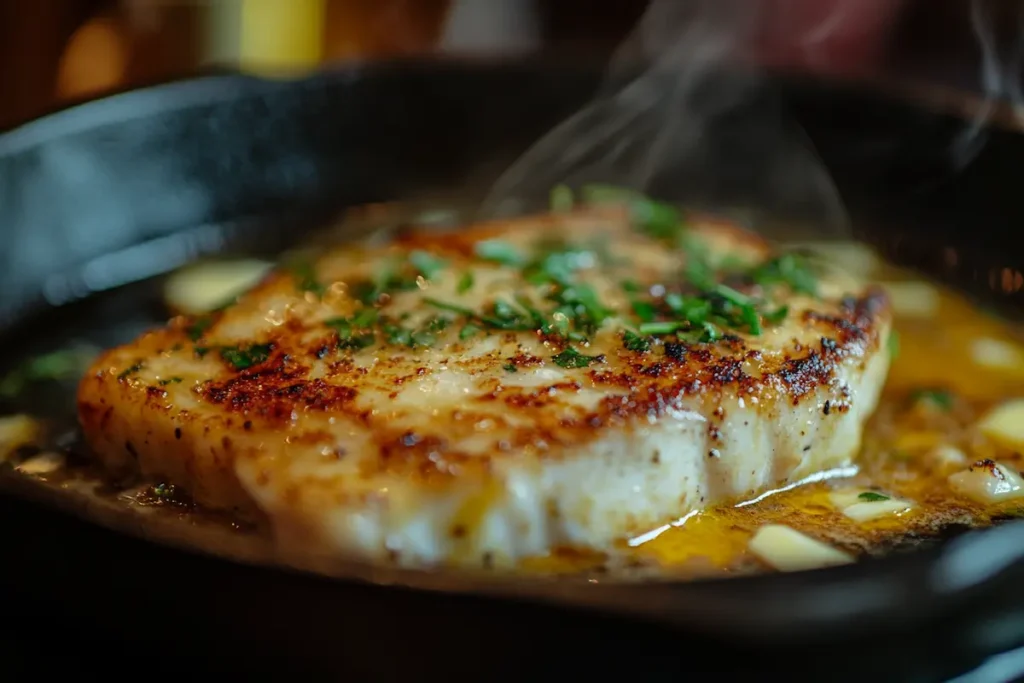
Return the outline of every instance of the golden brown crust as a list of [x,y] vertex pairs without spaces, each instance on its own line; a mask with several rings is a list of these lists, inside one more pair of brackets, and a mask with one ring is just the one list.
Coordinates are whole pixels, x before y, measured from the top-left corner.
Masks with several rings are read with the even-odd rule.
[[[215,476],[211,489],[229,488],[232,504],[243,505],[246,497],[234,474],[236,457],[265,457],[276,449],[323,444],[326,457],[343,461],[353,455],[336,441],[343,430],[360,430],[362,452],[353,475],[368,478],[384,475],[441,483],[457,478],[486,476],[498,459],[559,459],[566,449],[676,409],[689,396],[720,404],[723,395],[798,405],[817,388],[835,382],[840,365],[857,365],[882,345],[890,313],[881,291],[850,291],[845,297],[793,298],[788,322],[758,337],[734,330],[715,345],[659,341],[647,354],[623,348],[620,330],[600,330],[583,349],[596,359],[588,367],[561,369],[551,359],[568,345],[564,338],[535,332],[497,331],[485,336],[492,350],[474,356],[481,339],[460,340],[456,324],[439,334],[436,346],[423,350],[378,343],[368,349],[338,350],[338,336],[323,321],[350,315],[360,309],[352,288],[383,258],[422,250],[447,260],[455,270],[481,266],[473,251],[481,240],[518,234],[542,237],[552,232],[608,235],[620,250],[642,249],[627,270],[638,280],[655,283],[677,259],[651,240],[623,229],[621,218],[582,213],[486,225],[449,234],[408,233],[379,249],[355,248],[327,254],[315,267],[327,287],[322,297],[298,290],[293,272],[274,273],[229,310],[215,316],[198,342],[190,338],[191,320],[179,318],[129,345],[108,351],[93,366],[79,388],[79,412],[83,429],[104,462],[118,470],[177,477],[182,486],[202,489],[199,480]],[[761,239],[727,224],[703,222],[693,229],[714,245],[761,261],[772,253]],[[408,389],[427,380],[442,382],[453,367],[468,384],[464,399],[407,404]],[[216,348],[231,345],[260,345],[251,367],[235,368]],[[105,434],[122,430],[139,432],[131,417],[145,420],[145,443],[128,443],[115,454]],[[529,377],[550,369],[552,379],[516,385],[506,377]],[[401,293],[383,297],[381,310],[404,305]],[[845,410],[843,400],[826,403],[825,412]],[[139,459],[139,453],[148,448],[161,455]],[[489,443],[466,448],[483,436]]]

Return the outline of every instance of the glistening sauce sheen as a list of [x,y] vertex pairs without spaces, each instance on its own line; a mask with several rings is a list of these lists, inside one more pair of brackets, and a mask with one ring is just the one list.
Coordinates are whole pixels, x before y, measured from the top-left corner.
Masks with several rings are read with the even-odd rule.
[[[782,525],[851,558],[884,552],[917,539],[933,538],[952,527],[982,526],[1007,517],[1024,516],[1024,491],[1012,491],[983,502],[950,482],[974,466],[980,476],[997,463],[1014,471],[1024,467],[1019,452],[1024,449],[1024,435],[1000,434],[984,424],[993,411],[1024,395],[1024,350],[1016,327],[977,308],[959,295],[872,260],[871,272],[858,273],[890,285],[900,341],[879,410],[868,425],[856,474],[801,485],[752,501],[739,500],[697,513],[623,542],[613,558],[567,549],[521,563],[523,573],[566,574],[598,572],[625,577],[660,577],[725,576],[780,568],[751,548],[751,540],[768,525]],[[254,546],[267,541],[260,527],[240,527],[192,506],[165,484],[139,493],[135,490],[116,491],[111,502],[180,524],[184,536],[201,527],[217,527]],[[23,474],[58,488],[76,480],[89,483],[97,476],[85,465],[55,471],[47,461],[28,460],[19,465]],[[856,518],[849,511],[858,506],[860,511],[880,503],[893,509]],[[830,249],[834,262],[849,264],[858,260],[841,253],[852,246]],[[466,509],[469,518],[481,511]],[[1023,412],[1018,423],[1024,431]]]
[[[652,563],[671,575],[721,575],[763,570],[768,566],[748,549],[754,534],[765,525],[781,524],[855,556],[881,554],[895,547],[939,536],[953,528],[982,526],[1008,518],[1024,516],[1024,499],[1009,495],[999,502],[980,502],[953,489],[948,478],[986,459],[1024,470],[1024,460],[1011,440],[986,437],[978,422],[997,407],[1024,395],[1024,353],[1019,330],[1008,322],[984,312],[961,295],[881,263],[872,276],[908,293],[894,296],[895,324],[900,339],[880,407],[868,425],[856,474],[801,485],[775,493],[756,502],[739,501],[700,512],[623,544],[623,550],[642,564]],[[861,521],[849,518],[835,499],[862,496],[867,501],[888,499],[908,502],[908,509]],[[530,570],[562,573],[596,566],[598,558],[566,553],[525,563]]]

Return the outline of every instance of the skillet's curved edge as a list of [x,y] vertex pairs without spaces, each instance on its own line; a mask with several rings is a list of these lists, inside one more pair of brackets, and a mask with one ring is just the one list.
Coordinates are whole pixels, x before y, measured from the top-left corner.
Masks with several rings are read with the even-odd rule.
[[[892,626],[912,628],[941,613],[954,620],[958,615],[970,617],[970,623],[1000,612],[983,599],[1006,586],[1013,579],[1020,580],[1021,563],[1009,564],[1001,553],[983,552],[993,536],[979,534],[964,541],[962,546],[951,545],[941,551],[803,575],[771,576],[739,581],[634,587],[598,586],[596,592],[592,586],[560,586],[561,595],[548,597],[564,603],[565,597],[573,597],[600,610],[611,610],[679,626],[694,626],[727,634],[772,635],[777,639],[801,637],[813,633],[822,638],[863,631],[869,624],[892,618]],[[976,560],[987,558],[989,562],[971,561],[974,568],[988,566],[1001,569],[979,583],[940,591],[929,576],[965,556]],[[952,648],[991,648],[991,642],[953,643],[953,634],[963,636],[967,619],[941,637]],[[1024,548],[1020,525],[1013,525],[995,546],[1002,549],[1010,542]],[[429,583],[409,577],[382,580],[384,584],[396,583],[431,589]],[[254,86],[259,91],[265,87],[281,93],[304,84],[275,84]],[[17,157],[39,148],[13,145]],[[95,129],[83,124],[75,133],[86,135]],[[57,115],[74,118],[77,109]],[[8,184],[9,198],[19,196]],[[48,146],[41,136],[35,142],[42,147]],[[420,76],[429,79],[429,69],[424,69]],[[483,82],[486,72],[476,75]],[[1021,604],[1011,605],[1019,612]],[[154,105],[154,116],[161,112]]]

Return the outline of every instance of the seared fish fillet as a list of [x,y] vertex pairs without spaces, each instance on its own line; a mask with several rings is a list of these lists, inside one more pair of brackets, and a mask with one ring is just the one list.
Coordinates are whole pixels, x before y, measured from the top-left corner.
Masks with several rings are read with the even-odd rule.
[[505,565],[564,546],[604,549],[700,508],[764,490],[851,462],[887,374],[890,315],[884,295],[838,273],[818,272],[798,254],[775,253],[763,240],[729,225],[695,218],[681,225],[664,217],[631,217],[621,210],[593,208],[474,226],[452,233],[407,232],[380,246],[347,246],[274,272],[234,305],[207,318],[181,318],[101,357],[82,380],[79,395],[80,424],[95,455],[113,472],[175,483],[205,506],[268,518],[282,552],[425,565],[441,564]]

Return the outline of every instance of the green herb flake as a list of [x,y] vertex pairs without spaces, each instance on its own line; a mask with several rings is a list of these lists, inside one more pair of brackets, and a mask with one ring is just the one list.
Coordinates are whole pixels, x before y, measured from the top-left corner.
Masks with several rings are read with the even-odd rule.
[[890,500],[890,497],[885,495],[870,491],[860,493],[857,497],[859,500],[867,502],[874,502],[881,501]]
[[900,340],[898,332],[895,330],[891,330],[886,344],[891,360],[895,360],[898,356],[900,351]]
[[389,344],[403,346],[412,346],[412,331],[398,325],[390,324],[384,324],[383,331]]
[[947,412],[954,406],[954,395],[948,391],[940,389],[920,389],[913,392],[911,396],[912,403],[927,403]]
[[210,347],[204,347],[196,346],[194,349],[195,356],[200,359],[204,358],[210,351]]
[[439,309],[457,313],[460,315],[471,318],[476,317],[476,312],[469,308],[455,304],[445,302],[429,297],[425,297],[424,302],[431,306]]
[[214,323],[214,316],[202,316],[196,319],[186,328],[186,332],[191,341],[195,342],[200,340],[206,332]]
[[759,285],[785,284],[791,288],[794,292],[816,296],[818,288],[816,275],[805,257],[798,253],[790,252],[781,255],[755,268],[751,274],[753,281]]
[[465,324],[461,329],[459,333],[459,339],[464,341],[472,337],[483,329],[473,324]]
[[711,343],[720,340],[723,335],[722,330],[713,323],[706,321],[699,326],[692,329],[681,331],[677,331],[676,336],[682,341],[689,344],[704,343]]
[[474,274],[470,271],[466,271],[460,278],[457,284],[457,292],[460,294],[464,294],[470,290],[473,286],[475,281]]
[[257,344],[244,347],[242,346],[232,346],[221,347],[219,351],[221,358],[233,366],[236,370],[240,371],[248,369],[264,362],[268,359],[273,348],[271,344]]
[[373,326],[377,321],[379,317],[379,310],[372,308],[363,308],[352,318],[352,326],[363,329],[367,329]]
[[688,325],[689,323],[672,321],[663,321],[659,322],[642,323],[638,328],[639,333],[643,336],[672,334]]
[[137,361],[137,362],[124,370],[117,376],[117,380],[123,380],[136,373],[143,369],[144,365],[143,361]]
[[629,211],[631,220],[640,231],[657,239],[678,240],[685,228],[680,210],[669,204],[653,200],[634,190],[601,184],[593,184],[581,187],[581,196],[586,204],[598,205],[607,204],[624,205]]
[[635,315],[644,323],[650,323],[655,319],[656,315],[655,309],[652,303],[638,300],[634,300],[632,303],[632,308]]
[[553,187],[550,193],[550,208],[553,213],[563,213],[571,211],[574,206],[575,200],[572,189],[565,185],[558,185]]
[[524,264],[525,260],[520,252],[512,245],[506,242],[494,239],[477,242],[474,248],[475,255],[484,260],[511,266],[520,266]]
[[562,352],[552,357],[553,362],[563,368],[570,368],[572,369],[588,367],[592,362],[603,362],[603,356],[590,356],[582,354],[571,347],[566,347]]
[[649,338],[640,335],[628,330],[623,333],[623,345],[628,350],[641,353],[647,352],[650,348],[651,344]]
[[504,370],[510,373],[514,373],[518,372],[518,367],[511,362],[509,362],[502,366]]
[[176,488],[173,484],[161,483],[150,488],[150,492],[153,497],[160,499],[173,499],[177,493]]
[[421,347],[429,347],[435,344],[437,340],[435,335],[428,331],[414,331],[411,336],[411,342],[410,346],[414,348]]
[[674,315],[694,325],[702,325],[711,313],[712,305],[709,300],[699,297],[686,297],[673,293],[668,293],[665,298],[665,303]]
[[301,291],[312,293],[318,297],[322,297],[326,293],[326,288],[318,279],[314,265],[310,262],[306,261],[300,261],[293,264],[290,269],[295,280],[297,288]]
[[417,250],[410,253],[409,260],[413,267],[424,277],[428,280],[432,280],[447,267],[447,262],[425,251]]
[[353,334],[343,337],[339,334],[338,348],[342,349],[361,350],[373,346],[376,342],[376,335],[370,331],[365,333]]
[[764,319],[768,324],[777,325],[785,320],[789,313],[789,307],[784,305],[773,311],[770,311],[763,314]]
[[171,384],[178,384],[183,382],[183,378],[179,377],[173,377],[159,380],[158,384],[161,386],[167,386]]

